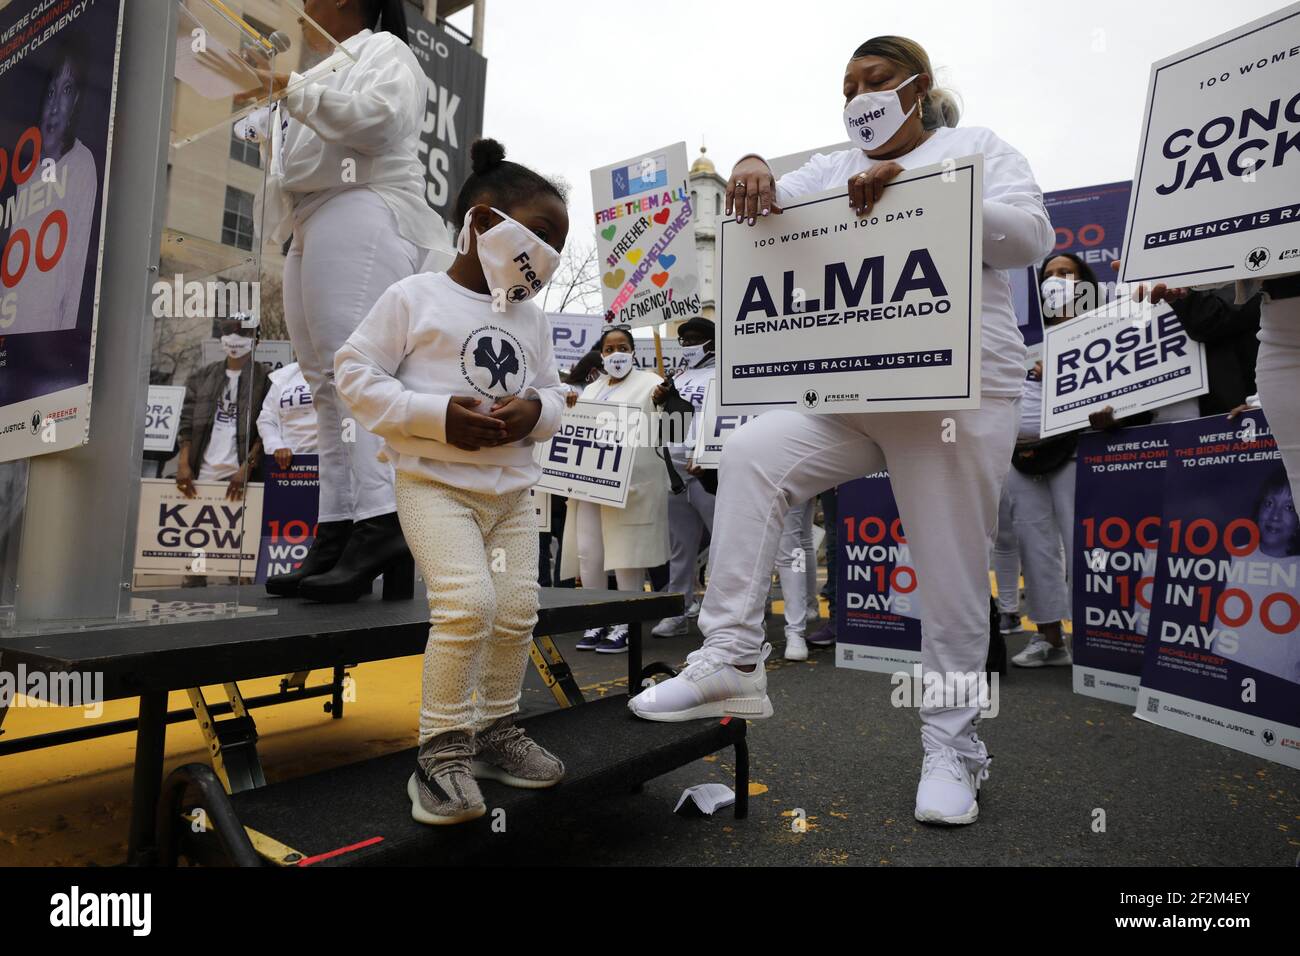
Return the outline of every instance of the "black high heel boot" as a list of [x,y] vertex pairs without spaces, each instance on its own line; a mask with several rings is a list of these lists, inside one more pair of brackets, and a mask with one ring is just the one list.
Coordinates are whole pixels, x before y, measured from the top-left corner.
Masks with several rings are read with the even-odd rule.
[[385,582],[383,592],[383,600],[404,600],[413,597],[414,581],[414,563],[404,539],[397,516],[395,512],[354,522],[352,533],[341,557],[330,571],[303,579],[297,593],[304,599],[326,603],[351,603],[372,592],[374,579],[383,573]]
[[301,580],[314,575],[322,574],[333,568],[343,554],[353,526],[351,519],[318,523],[315,538],[299,568],[289,572],[268,577],[265,583],[267,593],[278,596],[291,597],[297,595]]

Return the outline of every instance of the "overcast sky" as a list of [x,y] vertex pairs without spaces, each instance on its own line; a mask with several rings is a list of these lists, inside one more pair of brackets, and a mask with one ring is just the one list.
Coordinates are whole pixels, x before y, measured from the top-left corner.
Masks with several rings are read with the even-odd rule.
[[[1275,0],[1097,0],[1081,3],[910,0],[893,4],[870,0],[666,0],[627,2],[608,0],[487,0],[484,50],[488,64],[484,133],[503,141],[511,158],[571,183],[571,238],[587,240],[592,232],[589,170],[684,139],[693,161],[702,142],[724,177],[737,157],[751,151],[773,156],[843,141],[841,85],[844,67],[855,46],[875,35],[889,33],[911,37],[926,47],[941,84],[955,90],[964,104],[961,125],[988,126],[1026,155],[1044,191],[1131,179],[1151,62],[1285,6]],[[451,21],[468,32],[471,22],[467,10]]]

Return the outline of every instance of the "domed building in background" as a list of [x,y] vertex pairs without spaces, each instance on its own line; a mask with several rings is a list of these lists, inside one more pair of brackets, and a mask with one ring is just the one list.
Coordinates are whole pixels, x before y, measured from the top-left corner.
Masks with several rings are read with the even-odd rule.
[[696,213],[695,236],[698,260],[702,314],[713,320],[715,309],[714,271],[715,242],[718,225],[724,210],[726,180],[718,174],[712,161],[707,155],[707,147],[700,146],[700,156],[694,161],[689,172],[689,182],[692,205]]

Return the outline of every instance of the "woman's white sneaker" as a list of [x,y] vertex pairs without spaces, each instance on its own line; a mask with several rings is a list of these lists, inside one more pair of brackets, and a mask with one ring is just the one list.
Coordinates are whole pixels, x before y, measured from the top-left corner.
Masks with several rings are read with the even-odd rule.
[[760,659],[752,672],[741,671],[718,658],[706,647],[688,654],[686,667],[676,676],[648,688],[630,699],[628,705],[633,714],[644,719],[665,722],[677,722],[695,719],[731,716],[747,719],[759,719],[771,716],[774,711],[766,692],[767,679],[764,663],[771,651],[771,644],[764,644]]
[[918,822],[951,825],[963,825],[975,822],[978,816],[978,793],[980,785],[987,778],[990,759],[986,756],[981,760],[968,759],[950,747],[942,747],[925,753],[916,799],[914,815]]
[[1012,658],[1012,664],[1021,667],[1067,666],[1072,664],[1072,658],[1069,651],[1065,646],[1055,647],[1039,635],[1035,635],[1024,650]]
[[800,633],[795,633],[787,629],[786,634],[786,641],[783,655],[785,660],[792,661],[806,661],[808,657],[808,647],[804,635]]

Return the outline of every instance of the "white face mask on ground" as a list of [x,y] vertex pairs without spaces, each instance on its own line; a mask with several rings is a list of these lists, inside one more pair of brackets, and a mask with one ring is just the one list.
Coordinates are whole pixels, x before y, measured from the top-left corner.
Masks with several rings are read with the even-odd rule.
[[845,129],[851,142],[864,149],[875,149],[884,146],[897,132],[916,109],[916,104],[904,114],[899,91],[913,81],[920,74],[914,74],[893,90],[862,93],[852,99],[845,107],[843,113]]
[[620,380],[625,377],[634,368],[634,361],[631,354],[623,352],[615,352],[603,357],[603,366],[611,379]]
[[251,337],[234,334],[229,334],[221,337],[220,341],[227,356],[233,359],[237,359],[249,354],[253,346],[253,341]]
[[[550,279],[559,265],[560,255],[534,233],[499,210],[493,210],[503,221],[477,235],[477,253],[490,289],[496,294],[496,290],[503,290],[507,301],[513,303],[523,302],[533,297]],[[460,254],[468,253],[472,215],[473,209],[466,216],[457,244]]]

